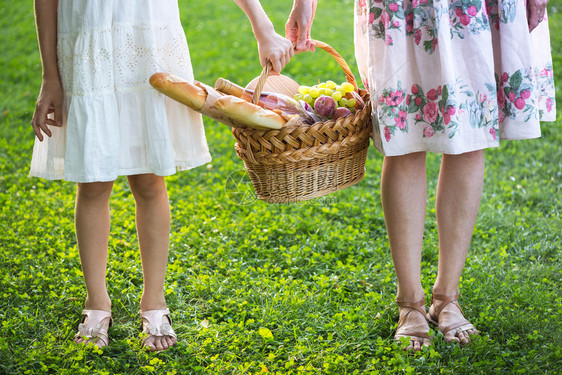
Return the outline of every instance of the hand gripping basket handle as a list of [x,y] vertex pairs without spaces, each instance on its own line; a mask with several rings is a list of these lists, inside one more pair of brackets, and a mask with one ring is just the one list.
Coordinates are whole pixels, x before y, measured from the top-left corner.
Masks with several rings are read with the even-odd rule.
[[[356,80],[347,63],[343,57],[332,47],[325,43],[317,40],[312,40],[315,46],[322,49],[328,53],[333,57],[343,70],[346,76],[347,81],[355,86],[356,91],[358,88]],[[254,104],[258,104],[264,86],[271,70],[272,66],[270,62],[268,62],[263,69],[255,88],[252,100]]]

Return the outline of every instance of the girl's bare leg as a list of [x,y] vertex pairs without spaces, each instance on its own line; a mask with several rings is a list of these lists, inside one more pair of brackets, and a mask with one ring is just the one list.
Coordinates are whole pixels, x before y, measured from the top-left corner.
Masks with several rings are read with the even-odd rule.
[[[426,184],[426,174],[425,151],[401,156],[385,157],[383,165],[381,191],[383,208],[390,246],[398,282],[397,301],[416,302],[424,298],[424,293],[420,279],[421,255],[425,218],[427,189]],[[424,315],[415,310],[407,316],[403,326],[410,331],[429,332],[429,327]],[[420,350],[422,345],[429,345],[429,339],[412,337],[408,349]],[[401,318],[407,309],[400,309]]]
[[[79,183],[77,187],[77,193],[75,209],[75,225],[77,241],[87,294],[85,309],[111,311],[111,302],[106,287],[106,274],[108,242],[110,226],[109,198],[112,190],[113,182],[96,182],[92,183]],[[75,341],[79,343],[83,342],[84,338],[78,337]],[[109,319],[105,319],[106,328],[109,326]]]
[[[168,197],[164,177],[148,174],[128,176],[129,183],[136,202],[136,222],[143,270],[144,288],[140,305],[141,311],[166,309],[166,304],[164,293],[164,285],[168,258],[170,223],[170,213]],[[168,336],[157,337],[153,336],[147,339],[145,345],[156,349],[160,351],[172,346],[176,343],[175,338]]]

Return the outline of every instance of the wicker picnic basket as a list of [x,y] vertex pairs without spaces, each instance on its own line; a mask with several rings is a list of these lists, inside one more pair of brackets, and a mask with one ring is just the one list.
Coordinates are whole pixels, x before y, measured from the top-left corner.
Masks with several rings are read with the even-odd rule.
[[[278,130],[258,130],[250,128],[231,128],[236,141],[235,147],[237,154],[244,162],[258,198],[269,203],[289,203],[313,199],[348,187],[357,183],[364,177],[366,160],[372,127],[370,98],[366,89],[358,91],[365,103],[365,107],[346,117],[322,122],[317,122],[309,126],[288,125]],[[316,40],[315,45],[329,53],[345,71],[347,81],[357,87],[356,80],[344,59],[331,46]],[[260,94],[269,74],[269,65],[263,70],[254,92],[254,103],[258,102]]]

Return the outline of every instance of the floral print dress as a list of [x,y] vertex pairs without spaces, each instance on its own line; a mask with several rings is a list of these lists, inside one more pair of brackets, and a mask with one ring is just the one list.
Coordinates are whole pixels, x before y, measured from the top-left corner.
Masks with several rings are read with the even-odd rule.
[[423,151],[457,154],[498,146],[500,139],[526,139],[540,137],[540,121],[555,121],[554,85],[547,18],[529,34],[525,0],[357,0],[355,10],[355,37],[356,55],[363,83],[370,92],[373,103],[374,137],[375,146],[383,155],[394,156]]

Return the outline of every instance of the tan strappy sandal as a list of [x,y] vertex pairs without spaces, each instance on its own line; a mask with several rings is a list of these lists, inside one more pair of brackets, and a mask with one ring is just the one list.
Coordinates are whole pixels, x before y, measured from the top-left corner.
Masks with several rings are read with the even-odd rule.
[[109,318],[109,327],[113,326],[113,321],[111,317],[111,312],[100,310],[82,310],[82,320],[78,327],[78,331],[74,337],[75,342],[79,337],[85,340],[79,344],[86,344],[93,342],[99,347],[101,347],[109,345],[108,331],[103,323],[105,319]]
[[412,330],[412,331],[407,328],[402,327],[407,317],[413,312],[417,312],[421,314],[425,320],[426,316],[425,303],[425,298],[423,298],[415,303],[404,301],[399,301],[397,298],[396,302],[400,308],[405,309],[409,309],[403,314],[399,320],[397,329],[394,338],[397,341],[404,337],[406,338],[410,338],[410,340],[416,339],[420,342],[420,346],[424,346],[424,339],[431,340],[428,332]]
[[[431,323],[435,324],[444,336],[449,332],[455,329],[458,329],[462,327],[462,331],[474,330],[478,333],[476,329],[469,320],[467,320],[465,315],[461,307],[458,302],[459,294],[452,295],[450,296],[442,294],[434,293],[432,296],[431,304],[434,305],[434,301],[437,300],[442,302],[440,306],[433,311],[433,314],[427,314],[427,318]],[[444,307],[451,303],[454,304],[459,310],[463,316],[463,318],[457,320],[444,327],[439,323],[439,317]]]
[[172,321],[170,317],[170,312],[167,308],[163,310],[153,310],[141,311],[140,315],[142,319],[143,331],[144,337],[141,342],[141,346],[146,347],[152,351],[157,351],[148,345],[145,345],[146,340],[151,337],[159,337],[168,336],[174,338],[174,343],[172,346],[177,342],[177,337],[171,325]]

